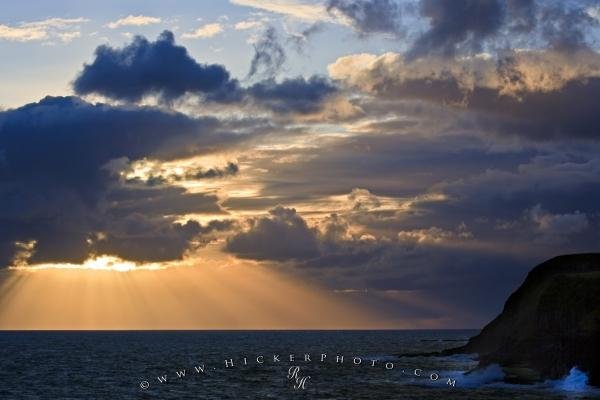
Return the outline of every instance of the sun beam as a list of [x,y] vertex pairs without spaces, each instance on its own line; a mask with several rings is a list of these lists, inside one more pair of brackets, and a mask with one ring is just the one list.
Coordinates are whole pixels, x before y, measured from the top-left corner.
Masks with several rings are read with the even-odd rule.
[[385,325],[385,318],[330,291],[306,282],[300,282],[259,263],[241,260],[215,252],[200,258],[186,259],[173,268],[162,264],[140,265],[111,256],[101,256],[90,259],[81,264],[42,264],[5,270],[0,279],[0,329],[114,329],[303,329],[354,328]]

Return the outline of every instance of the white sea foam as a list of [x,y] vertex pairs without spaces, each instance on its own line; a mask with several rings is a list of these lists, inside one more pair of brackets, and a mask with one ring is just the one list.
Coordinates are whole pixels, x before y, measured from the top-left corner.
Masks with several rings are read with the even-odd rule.
[[588,385],[589,380],[587,374],[576,367],[571,368],[570,372],[563,379],[553,380],[548,380],[544,382],[535,384],[512,384],[503,382],[505,375],[501,367],[495,363],[484,368],[467,372],[457,371],[447,371],[443,373],[443,376],[456,379],[457,386],[467,388],[472,388],[485,386],[509,389],[525,390],[529,389],[558,391],[569,393],[569,398],[577,398],[581,395],[592,395],[596,396],[600,395],[600,390]]
[[571,392],[587,392],[592,389],[588,385],[588,377],[586,373],[580,370],[576,367],[572,367],[568,375],[561,379],[553,381],[548,381],[551,387],[562,391]]

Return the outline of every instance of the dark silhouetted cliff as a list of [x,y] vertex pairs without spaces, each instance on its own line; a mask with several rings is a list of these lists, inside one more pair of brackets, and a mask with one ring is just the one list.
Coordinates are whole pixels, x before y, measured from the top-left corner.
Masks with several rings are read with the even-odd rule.
[[568,373],[571,367],[576,366],[588,373],[591,385],[600,386],[600,253],[566,255],[553,258],[537,266],[530,272],[522,285],[508,299],[501,314],[486,326],[463,347],[451,350],[445,353],[478,353],[481,366],[497,363],[504,367],[508,381],[523,381],[560,378]]

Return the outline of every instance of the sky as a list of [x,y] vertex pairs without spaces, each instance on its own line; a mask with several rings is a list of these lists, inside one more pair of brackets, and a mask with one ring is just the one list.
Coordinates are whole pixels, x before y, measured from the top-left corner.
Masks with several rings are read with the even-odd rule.
[[479,328],[492,318],[534,265],[558,254],[598,251],[600,241],[600,7],[595,1],[511,0],[344,0],[118,1],[88,2],[7,2],[0,21],[0,329],[204,329]]

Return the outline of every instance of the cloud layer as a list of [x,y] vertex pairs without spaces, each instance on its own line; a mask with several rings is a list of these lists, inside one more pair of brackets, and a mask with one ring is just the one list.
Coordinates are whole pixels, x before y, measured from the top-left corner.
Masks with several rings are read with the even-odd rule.
[[[395,318],[414,318],[433,326],[476,326],[492,316],[534,263],[559,253],[597,250],[600,218],[600,105],[600,56],[597,49],[598,19],[591,2],[422,0],[407,3],[390,0],[302,2],[234,0],[246,14],[225,16],[201,26],[195,20],[176,33],[190,48],[177,43],[173,33],[165,30],[156,40],[137,35],[122,47],[101,44],[71,85],[76,96],[50,97],[0,113],[0,265],[25,267],[41,263],[80,263],[98,256],[118,257],[132,263],[156,263],[187,258],[195,262],[217,252],[220,259],[277,268],[279,273],[316,282],[338,295],[380,308]],[[74,31],[81,21],[52,19],[35,25],[13,24],[0,27],[0,36],[12,41],[40,41]],[[132,14],[103,26],[118,36],[124,27],[155,25],[168,19]],[[196,59],[192,53],[218,43],[223,51]]]
[[370,94],[386,99],[399,101],[406,100],[424,101],[453,107],[458,111],[475,111],[477,117],[490,128],[539,139],[549,139],[562,136],[597,138],[598,105],[588,100],[599,94],[600,57],[596,52],[585,50],[570,54],[566,54],[552,50],[507,52],[499,58],[473,56],[452,60],[434,57],[410,61],[398,53],[389,53],[379,56],[364,54],[342,57],[328,67],[331,76]]

